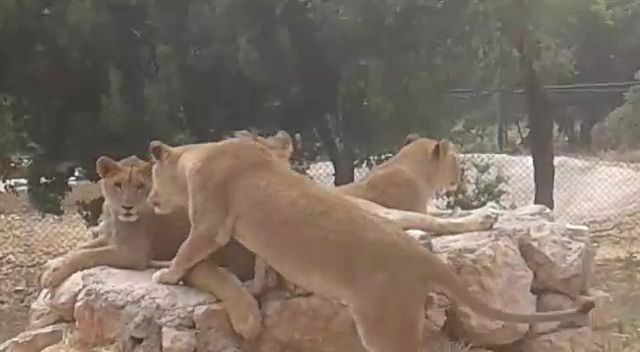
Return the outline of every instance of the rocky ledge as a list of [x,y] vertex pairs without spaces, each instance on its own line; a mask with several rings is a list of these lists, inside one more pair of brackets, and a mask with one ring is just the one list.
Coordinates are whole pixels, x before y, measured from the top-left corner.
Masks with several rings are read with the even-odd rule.
[[[0,352],[66,351],[105,348],[121,351],[206,352],[256,351],[263,352],[346,352],[363,351],[350,315],[344,305],[316,296],[294,296],[272,292],[262,297],[263,331],[255,340],[247,341],[234,334],[222,305],[211,296],[189,287],[156,285],[151,280],[152,271],[130,271],[99,267],[74,274],[53,292],[43,291],[32,306],[27,331],[0,345]],[[430,351],[483,351],[495,349],[502,351],[604,351],[607,334],[603,330],[611,318],[606,313],[610,299],[607,294],[591,288],[594,254],[586,228],[554,222],[550,211],[544,207],[534,206],[503,213],[493,230],[432,238],[429,246],[457,272],[473,292],[495,306],[512,312],[531,312],[564,309],[574,306],[576,300],[585,295],[595,298],[596,307],[586,320],[562,324],[546,323],[530,328],[524,325],[509,324],[485,319],[465,307],[452,304],[444,296],[433,294],[426,305],[425,350]],[[424,233],[409,231],[410,235],[425,239]]]

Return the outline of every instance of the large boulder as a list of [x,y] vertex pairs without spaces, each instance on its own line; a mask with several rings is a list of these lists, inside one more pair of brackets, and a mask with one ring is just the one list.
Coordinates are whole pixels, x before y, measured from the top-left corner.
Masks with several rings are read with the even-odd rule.
[[[152,270],[133,271],[99,267],[74,274],[54,291],[42,293],[32,308],[31,331],[66,322],[71,327],[68,341],[83,348],[99,346],[116,346],[119,351],[229,352],[234,351],[279,352],[350,352],[365,351],[358,337],[356,328],[347,308],[343,304],[315,295],[300,296],[274,291],[262,297],[263,330],[255,340],[247,341],[235,334],[223,306],[212,296],[189,287],[160,285],[151,282]],[[545,207],[529,207],[512,212],[505,212],[494,229],[489,231],[431,238],[432,250],[453,269],[472,292],[493,306],[512,312],[529,313],[576,306],[582,296],[590,294],[589,287],[593,255],[587,233],[582,229],[553,222]],[[584,322],[544,326],[555,335],[551,344],[548,337],[530,336],[527,326],[494,321],[477,314],[462,304],[456,304],[440,294],[434,292],[425,303],[425,347],[430,351],[464,351],[471,345],[476,351],[497,346],[508,351],[511,345],[531,349],[556,344],[562,349],[572,348],[576,351],[594,351],[599,340],[590,326],[580,327]],[[36,352],[47,346],[34,343],[34,348],[20,349],[26,352]],[[606,302],[606,294],[600,293],[598,302]]]

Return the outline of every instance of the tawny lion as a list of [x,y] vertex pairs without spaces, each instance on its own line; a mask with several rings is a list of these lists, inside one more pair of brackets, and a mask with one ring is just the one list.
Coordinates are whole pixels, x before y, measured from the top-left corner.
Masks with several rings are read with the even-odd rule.
[[175,284],[197,263],[215,252],[233,237],[244,246],[264,259],[288,280],[319,294],[346,302],[352,314],[363,344],[369,352],[418,351],[422,341],[423,309],[429,291],[442,291],[459,304],[467,305],[476,312],[497,320],[526,323],[573,319],[593,309],[593,302],[584,303],[581,307],[562,311],[532,314],[507,313],[488,305],[473,295],[449,267],[390,221],[358,207],[347,199],[294,172],[260,143],[242,139],[231,139],[221,142],[171,147],[159,141],[150,142],[150,152],[154,160],[152,189],[148,200],[157,213],[164,214],[183,208],[187,208],[191,225],[189,235],[178,251],[169,268],[160,270],[153,275],[155,282]]
[[[349,184],[333,188],[337,192],[355,204],[370,211],[393,221],[403,229],[417,229],[444,235],[487,230],[492,228],[497,219],[494,215],[488,212],[478,212],[459,218],[440,218],[425,214],[428,204],[438,190],[456,188],[460,180],[459,165],[455,151],[446,140],[438,141],[426,138],[421,138],[414,134],[406,136],[404,147],[389,160],[372,168],[366,176]],[[288,163],[293,149],[291,137],[284,131],[280,131],[275,135],[267,138],[258,136],[244,129],[235,133],[235,137],[253,140],[273,151],[278,158]]]
[[[151,163],[143,161],[134,156],[117,161],[105,156],[98,158],[96,165],[102,194],[105,199],[103,207],[103,220],[98,231],[98,237],[83,244],[63,257],[55,259],[46,265],[40,279],[42,287],[54,288],[75,272],[102,265],[125,269],[142,270],[149,267],[166,267],[166,261],[174,257],[179,247],[188,235],[190,226],[188,217],[185,211],[181,210],[161,215],[155,214],[146,201],[151,188]],[[245,338],[255,338],[261,330],[261,314],[257,302],[238,279],[247,280],[254,276],[255,255],[233,240],[217,253],[194,266],[185,277],[185,283],[212,294],[220,299],[225,307],[235,330]]]

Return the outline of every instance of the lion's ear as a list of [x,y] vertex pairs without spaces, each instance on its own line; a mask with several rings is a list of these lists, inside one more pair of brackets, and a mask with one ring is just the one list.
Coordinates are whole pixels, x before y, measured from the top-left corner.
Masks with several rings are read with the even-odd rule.
[[293,146],[293,142],[291,137],[290,134],[283,130],[279,130],[276,134],[268,138],[270,139],[279,146],[283,148],[292,148]]
[[450,143],[446,140],[443,139],[438,142],[435,146],[433,150],[433,153],[434,157],[439,158],[445,158],[449,153],[451,148]]
[[239,130],[233,132],[234,137],[237,138],[245,139],[256,140],[257,138],[257,136],[253,133],[247,130]]
[[141,173],[144,177],[151,178],[152,174],[152,170],[154,163],[153,161],[145,161],[143,165],[142,165],[140,169]]
[[416,133],[410,133],[405,137],[403,146],[405,146],[419,139],[421,137]]
[[120,167],[116,161],[107,156],[102,156],[97,159],[96,164],[96,169],[97,173],[100,178],[104,178],[120,170]]
[[149,152],[154,161],[162,161],[166,159],[167,157],[171,152],[171,147],[167,145],[160,141],[155,140],[155,141],[150,142],[149,147]]

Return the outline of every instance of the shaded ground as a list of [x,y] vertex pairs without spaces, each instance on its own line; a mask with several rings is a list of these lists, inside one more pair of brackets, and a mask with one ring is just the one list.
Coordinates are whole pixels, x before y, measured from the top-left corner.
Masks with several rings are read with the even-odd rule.
[[640,215],[622,217],[599,224],[592,224],[594,230],[592,234],[593,242],[598,245],[596,261],[596,285],[601,289],[609,293],[613,297],[612,316],[618,319],[618,323],[613,326],[611,330],[612,336],[610,349],[606,352],[630,352],[640,351]]
[[608,260],[598,263],[597,270],[598,286],[612,296],[614,303],[612,307],[612,315],[618,319],[618,323],[611,327],[611,332],[612,336],[609,348],[607,352],[630,352],[640,351],[640,258],[631,259],[629,258],[621,260]]
[[49,216],[42,218],[37,215],[19,214],[4,215],[0,213],[0,343],[22,331],[29,306],[38,293],[38,279],[41,265],[48,260],[64,253],[75,246],[80,242],[89,238],[80,216],[75,215],[58,218]]

